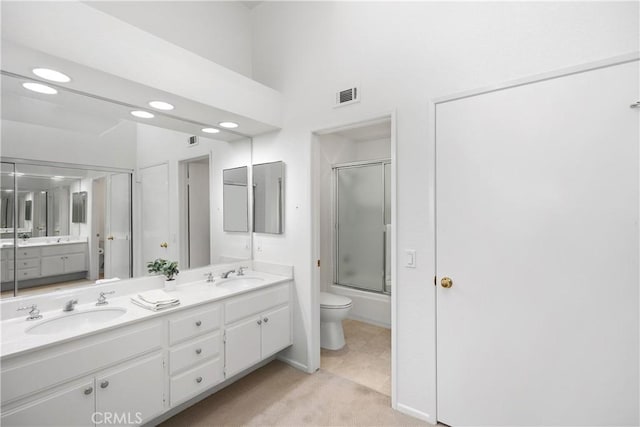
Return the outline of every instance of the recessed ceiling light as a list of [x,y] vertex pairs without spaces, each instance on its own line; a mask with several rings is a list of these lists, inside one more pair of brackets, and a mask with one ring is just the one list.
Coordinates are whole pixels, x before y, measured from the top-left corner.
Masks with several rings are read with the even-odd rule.
[[8,192],[12,192],[14,191],[10,189],[6,189],[3,191]]
[[174,106],[173,105],[166,102],[160,101],[153,101],[149,102],[150,107],[160,110],[173,110]]
[[12,172],[8,175],[13,176],[24,176],[24,173],[18,172]]
[[57,90],[51,87],[42,84],[30,82],[26,82],[28,83],[23,83],[23,87],[29,90],[40,93],[45,94],[57,94]]
[[152,118],[155,116],[151,113],[146,111],[142,111],[136,110],[137,111],[132,111],[130,114],[136,117],[141,118],[150,119],[148,118]]
[[239,125],[237,123],[231,122],[220,122],[219,125],[225,128],[237,128]]
[[50,81],[61,83],[66,83],[71,81],[70,77],[62,73],[55,70],[44,68],[36,68],[31,71],[37,76]]
[[219,133],[220,131],[219,129],[213,128],[203,128],[202,131],[203,132],[212,134]]

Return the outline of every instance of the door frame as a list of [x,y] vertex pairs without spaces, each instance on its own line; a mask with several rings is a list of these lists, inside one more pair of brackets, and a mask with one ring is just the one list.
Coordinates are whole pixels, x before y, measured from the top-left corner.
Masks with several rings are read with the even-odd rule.
[[543,73],[535,74],[497,84],[464,91],[430,99],[428,103],[428,136],[427,141],[428,151],[432,158],[429,163],[432,168],[434,187],[429,190],[430,215],[432,219],[429,226],[434,237],[433,246],[434,255],[433,264],[433,270],[434,284],[432,296],[434,303],[434,337],[433,350],[435,363],[432,367],[432,378],[436,378],[435,389],[435,401],[429,402],[433,412],[425,420],[434,424],[438,422],[437,406],[438,392],[437,357],[437,278],[437,240],[436,193],[437,189],[436,176],[437,167],[436,160],[437,140],[436,136],[437,116],[437,106],[445,103],[517,87],[541,82],[628,63],[640,60],[640,51],[636,51],[625,54],[563,68]]
[[[190,240],[189,231],[189,218],[188,214],[189,210],[188,199],[188,186],[187,175],[189,163],[206,160],[209,169],[208,183],[209,181],[209,214],[210,230],[214,229],[211,223],[212,213],[212,199],[211,195],[212,189],[212,160],[213,156],[211,152],[205,154],[178,160],[178,190],[179,208],[178,212],[179,228],[178,236],[179,244],[179,263],[187,268],[190,260],[189,251]],[[213,245],[210,231],[209,236],[210,264]]]
[[391,120],[391,145],[390,149],[391,175],[391,213],[392,219],[391,223],[393,232],[391,242],[391,280],[394,287],[391,294],[391,405],[393,409],[397,409],[397,359],[396,355],[397,347],[397,242],[397,161],[396,110],[365,116],[355,121],[341,122],[337,124],[316,129],[311,132],[310,169],[310,192],[311,256],[310,262],[311,266],[311,336],[308,342],[308,372],[312,373],[320,368],[320,269],[316,266],[316,262],[320,257],[320,216],[318,212],[320,204],[320,193],[317,162],[318,158],[319,143],[318,136],[335,132],[363,126],[384,120]]

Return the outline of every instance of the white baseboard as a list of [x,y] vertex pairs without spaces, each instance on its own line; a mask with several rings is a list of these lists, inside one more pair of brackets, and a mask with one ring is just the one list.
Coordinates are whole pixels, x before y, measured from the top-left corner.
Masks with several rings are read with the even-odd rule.
[[301,371],[308,373],[313,373],[313,371],[310,371],[307,365],[301,363],[292,359],[282,356],[278,355],[276,358],[281,361]]
[[429,414],[423,412],[402,404],[398,402],[397,406],[397,410],[402,413],[413,417],[430,423],[436,426],[437,420]]

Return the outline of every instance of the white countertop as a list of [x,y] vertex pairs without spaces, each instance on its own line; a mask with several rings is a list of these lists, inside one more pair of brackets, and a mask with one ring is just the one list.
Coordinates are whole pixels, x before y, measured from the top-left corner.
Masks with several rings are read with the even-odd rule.
[[[28,240],[25,242],[20,241],[18,244],[18,248],[42,247],[43,246],[55,246],[62,245],[87,243],[87,240],[62,240],[58,242],[57,240],[45,241],[30,241]],[[14,247],[13,243],[0,243],[0,248],[12,248]]]
[[[28,311],[24,311],[24,316],[8,319],[0,322],[1,338],[0,357],[4,358],[62,343],[66,341],[99,333],[134,323],[151,319],[168,314],[260,289],[291,280],[291,278],[257,271],[247,271],[244,277],[249,278],[253,277],[263,279],[250,283],[242,282],[238,276],[231,276],[231,280],[227,280],[217,277],[213,283],[209,283],[204,280],[185,283],[177,286],[176,290],[167,293],[180,299],[180,305],[157,312],[151,311],[133,304],[130,299],[139,292],[134,291],[130,294],[108,297],[109,304],[96,307],[95,300],[87,303],[76,305],[75,310],[69,313],[63,312],[61,308],[41,313],[44,318],[32,321],[27,321]],[[52,319],[82,312],[103,308],[119,308],[126,308],[126,313],[112,320],[106,321],[97,325],[84,325],[68,330],[63,330],[48,334],[33,334],[26,332],[27,329]],[[234,286],[234,282],[238,282],[238,286]]]

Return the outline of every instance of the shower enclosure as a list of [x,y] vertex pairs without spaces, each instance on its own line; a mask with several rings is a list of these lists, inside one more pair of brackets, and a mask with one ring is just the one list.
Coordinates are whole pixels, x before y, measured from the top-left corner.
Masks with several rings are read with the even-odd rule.
[[372,292],[389,294],[391,290],[391,247],[391,196],[390,191],[391,165],[390,160],[382,160],[333,165],[335,188],[335,212],[334,217],[335,243],[334,284],[350,287]]

